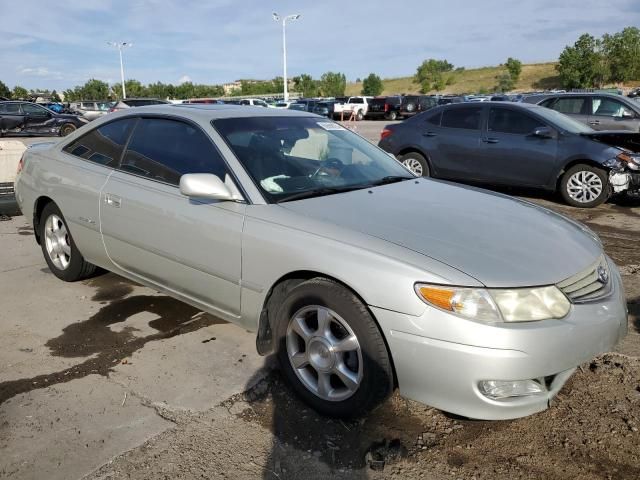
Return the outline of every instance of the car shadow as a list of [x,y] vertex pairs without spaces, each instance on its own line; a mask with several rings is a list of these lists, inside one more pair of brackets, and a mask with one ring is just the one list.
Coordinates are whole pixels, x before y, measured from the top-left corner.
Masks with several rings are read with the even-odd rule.
[[[19,394],[85,377],[92,374],[108,376],[115,366],[123,362],[148,343],[192,332],[211,325],[225,322],[184,303],[167,296],[146,295],[132,295],[135,284],[113,274],[108,274],[85,282],[90,286],[94,286],[96,290],[92,300],[103,305],[98,311],[86,320],[72,323],[63,329],[62,334],[45,342],[52,356],[68,358],[86,358],[82,362],[56,372],[4,382],[0,383],[0,404]],[[127,320],[144,312],[154,316],[147,324],[155,331],[146,335],[140,335],[140,331],[132,325],[127,325]]]

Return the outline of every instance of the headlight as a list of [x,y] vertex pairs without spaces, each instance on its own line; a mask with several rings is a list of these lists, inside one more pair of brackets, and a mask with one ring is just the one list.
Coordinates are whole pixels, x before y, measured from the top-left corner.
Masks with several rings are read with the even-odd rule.
[[640,170],[640,157],[624,152],[622,152],[616,156],[616,159],[624,163],[629,169],[634,170]]
[[570,302],[562,292],[555,286],[513,289],[490,289],[459,287],[423,284],[416,284],[415,290],[419,297],[428,304],[435,307],[469,319],[487,322],[523,322],[565,317],[570,310]]

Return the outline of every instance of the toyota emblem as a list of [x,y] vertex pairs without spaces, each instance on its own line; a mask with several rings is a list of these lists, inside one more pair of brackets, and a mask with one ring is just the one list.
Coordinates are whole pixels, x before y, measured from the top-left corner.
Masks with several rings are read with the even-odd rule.
[[599,266],[597,269],[598,281],[603,284],[607,284],[609,277],[607,270],[604,266]]

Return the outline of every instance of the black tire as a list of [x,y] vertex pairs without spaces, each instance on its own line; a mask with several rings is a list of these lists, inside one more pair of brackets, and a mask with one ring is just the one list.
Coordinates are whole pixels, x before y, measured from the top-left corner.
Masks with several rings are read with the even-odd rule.
[[359,110],[356,114],[356,119],[357,121],[361,121],[363,120],[365,116],[363,111],[361,110]]
[[[566,171],[562,177],[560,184],[560,192],[565,202],[572,206],[580,208],[592,208],[602,204],[610,197],[611,191],[608,179],[608,175],[605,170],[586,164],[578,164]],[[597,188],[596,176],[600,183],[600,192],[595,198],[591,199],[588,197],[589,193],[581,192],[583,193],[573,193],[569,190],[577,188],[574,181],[578,181],[579,175],[583,175],[596,181],[594,188]]]
[[59,133],[61,137],[64,137],[72,133],[77,129],[75,125],[68,123],[61,126],[60,129]]
[[[367,308],[352,292],[336,282],[323,278],[315,278],[298,284],[291,290],[280,304],[275,315],[275,334],[279,363],[283,374],[299,397],[318,412],[326,416],[342,418],[351,418],[363,415],[382,403],[392,393],[394,384],[392,366],[384,340],[373,317]],[[348,398],[341,400],[323,399],[305,385],[295,372],[288,355],[287,344],[287,329],[294,314],[304,308],[310,306],[321,306],[332,310],[346,321],[359,343],[362,360],[362,377],[357,388]]]
[[397,113],[394,111],[387,113],[387,120],[391,121],[395,121],[397,118]]
[[[56,277],[64,281],[72,282],[84,279],[92,276],[99,270],[96,266],[86,261],[78,249],[72,237],[65,220],[59,208],[53,203],[48,203],[44,208],[40,217],[39,224],[40,243],[43,254],[49,268]],[[57,216],[63,224],[66,231],[67,244],[70,249],[70,258],[66,268],[61,268],[55,265],[47,249],[47,235],[46,237],[47,221],[53,215]]]
[[[424,156],[419,153],[415,152],[411,152],[399,156],[397,159],[415,173],[423,177],[430,177],[430,168],[428,162]],[[414,162],[416,162],[420,165],[421,171],[417,168],[417,164]]]

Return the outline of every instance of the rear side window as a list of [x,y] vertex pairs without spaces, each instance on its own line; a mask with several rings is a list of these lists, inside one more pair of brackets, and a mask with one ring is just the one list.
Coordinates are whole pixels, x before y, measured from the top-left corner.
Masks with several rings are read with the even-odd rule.
[[208,137],[199,129],[181,121],[166,119],[143,118],[138,123],[127,148],[121,166],[121,170],[151,179],[175,185],[179,184],[180,177],[187,173],[210,173],[218,175],[223,181],[227,170],[224,161]]
[[116,167],[122,155],[126,143],[136,119],[129,118],[109,123],[91,131],[63,148],[63,151],[80,158],[96,163],[114,168]]
[[531,133],[538,127],[545,125],[540,121],[531,116],[519,111],[503,108],[491,108],[489,115],[488,130],[494,132],[526,135]]
[[555,102],[550,102],[544,106],[565,114],[581,114],[583,110],[585,104],[586,98],[582,97],[578,97],[576,98],[558,98]]
[[465,129],[474,130],[479,130],[481,125],[481,119],[482,107],[466,107],[462,108],[454,108],[443,111],[442,115],[441,124],[442,127]]
[[15,103],[8,103],[4,104],[0,104],[0,114],[19,115],[20,115],[20,108],[19,104]]

